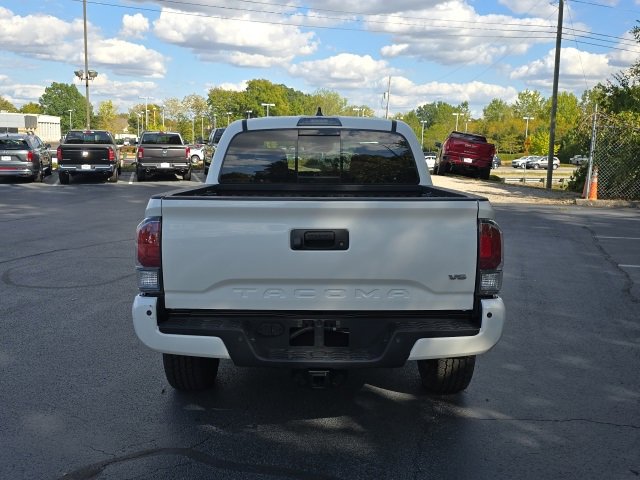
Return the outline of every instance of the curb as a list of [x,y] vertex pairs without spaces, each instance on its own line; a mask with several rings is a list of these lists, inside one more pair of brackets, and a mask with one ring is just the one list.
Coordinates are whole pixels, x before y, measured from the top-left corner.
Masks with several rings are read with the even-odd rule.
[[600,208],[640,208],[640,201],[613,200],[597,200],[579,199],[575,199],[575,204],[579,206],[593,207]]

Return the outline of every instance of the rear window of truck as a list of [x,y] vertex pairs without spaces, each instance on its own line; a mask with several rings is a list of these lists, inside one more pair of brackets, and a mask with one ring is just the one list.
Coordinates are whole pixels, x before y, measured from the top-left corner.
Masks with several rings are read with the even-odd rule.
[[140,143],[150,145],[183,145],[182,139],[179,134],[161,133],[147,133],[142,136]]
[[109,133],[105,132],[90,131],[76,132],[72,131],[67,133],[64,143],[69,144],[113,144],[113,140]]
[[311,183],[375,185],[415,185],[420,182],[416,162],[406,138],[397,133],[390,132],[323,128],[319,129],[287,129],[250,131],[237,134],[231,141],[224,157],[219,179],[219,184]]

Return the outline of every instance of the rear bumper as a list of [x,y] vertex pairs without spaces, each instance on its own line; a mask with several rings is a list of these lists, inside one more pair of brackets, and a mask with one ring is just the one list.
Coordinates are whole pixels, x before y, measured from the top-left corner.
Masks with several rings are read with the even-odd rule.
[[341,368],[368,367],[400,367],[408,360],[434,359],[483,354],[491,349],[500,339],[505,319],[505,308],[501,298],[482,300],[478,318],[472,319],[470,313],[444,313],[430,312],[424,316],[395,314],[392,319],[385,318],[385,312],[357,313],[352,315],[348,312],[334,313],[311,312],[299,313],[276,312],[272,315],[237,314],[213,315],[209,312],[192,311],[166,312],[158,309],[158,298],[137,295],[132,308],[134,328],[139,339],[148,347],[159,352],[191,356],[232,359],[237,366],[286,366],[300,368],[320,367]]
[[156,163],[136,162],[137,168],[144,170],[147,174],[160,173],[165,173],[177,172],[182,173],[186,172],[191,169],[191,162],[186,160],[183,162],[166,162]]
[[472,169],[476,170],[482,168],[488,168],[492,166],[492,159],[488,160],[454,155],[444,156],[443,161],[444,163],[448,163],[455,166],[459,168],[463,168]]
[[76,173],[89,173],[87,174],[95,173],[112,174],[115,168],[116,168],[116,164],[107,164],[99,165],[93,164],[85,164],[81,165],[60,163],[62,164],[58,164],[58,168],[59,172]]
[[37,172],[36,168],[31,167],[21,166],[0,166],[0,176],[23,177],[30,177],[34,176]]

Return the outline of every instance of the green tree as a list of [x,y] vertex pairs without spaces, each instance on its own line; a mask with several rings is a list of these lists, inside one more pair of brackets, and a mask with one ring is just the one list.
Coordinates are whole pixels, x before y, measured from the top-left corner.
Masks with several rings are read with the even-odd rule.
[[[580,122],[582,117],[582,112],[577,98],[573,93],[567,92],[559,92],[557,100],[556,125],[556,141],[560,142],[565,134],[576,125],[576,123]],[[545,103],[543,118],[550,118],[551,106],[551,99],[548,99]]]
[[111,100],[107,100],[100,103],[98,107],[98,112],[97,117],[95,122],[96,128],[107,130],[113,133],[116,133],[117,125],[117,110]]
[[[43,113],[49,115],[59,116],[61,119],[61,128],[64,133],[71,128],[82,128],[86,123],[86,101],[85,97],[81,95],[75,85],[53,82],[50,86],[45,88],[45,91],[39,99],[39,103]],[[93,117],[91,104],[89,107],[90,117]],[[71,127],[69,123],[69,110],[71,110]]]
[[513,118],[513,107],[509,106],[506,102],[500,99],[494,98],[483,110],[483,119],[488,122],[503,122],[509,119]]
[[41,114],[43,113],[42,109],[39,104],[32,102],[28,102],[30,103],[25,104],[21,107],[19,111],[22,113],[29,114]]
[[416,110],[416,114],[420,120],[425,120],[425,128],[428,129],[437,124],[443,124],[452,125],[448,130],[452,130],[455,125],[455,118],[452,124],[453,113],[456,113],[456,107],[453,106],[445,102],[440,101],[420,106]]
[[533,117],[540,120],[543,115],[545,104],[545,100],[540,93],[541,92],[536,91],[525,90],[518,93],[518,97],[513,106],[514,115],[517,117]]
[[6,111],[11,113],[15,113],[19,110],[10,102],[4,98],[0,96],[0,111]]
[[274,84],[267,80],[261,79],[248,81],[244,97],[246,109],[253,110],[252,117],[262,116],[266,116],[266,107],[262,106],[262,103],[275,104],[269,107],[269,115],[273,116],[282,115],[291,115],[291,109],[289,105],[287,88],[283,85]]
[[306,106],[305,106],[303,114],[310,115],[315,115],[318,108],[321,108],[323,115],[327,116],[334,115],[346,115],[348,102],[347,99],[340,96],[337,92],[326,89],[319,89],[307,98]]

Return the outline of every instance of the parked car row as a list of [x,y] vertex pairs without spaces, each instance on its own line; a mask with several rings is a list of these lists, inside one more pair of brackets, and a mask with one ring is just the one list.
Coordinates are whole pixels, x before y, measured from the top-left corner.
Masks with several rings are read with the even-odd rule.
[[[512,168],[535,169],[541,169],[539,168],[547,169],[548,165],[548,156],[543,156],[532,155],[530,156],[526,156],[516,159],[512,161]],[[560,160],[554,156],[553,159],[552,167],[555,171],[560,165]]]

